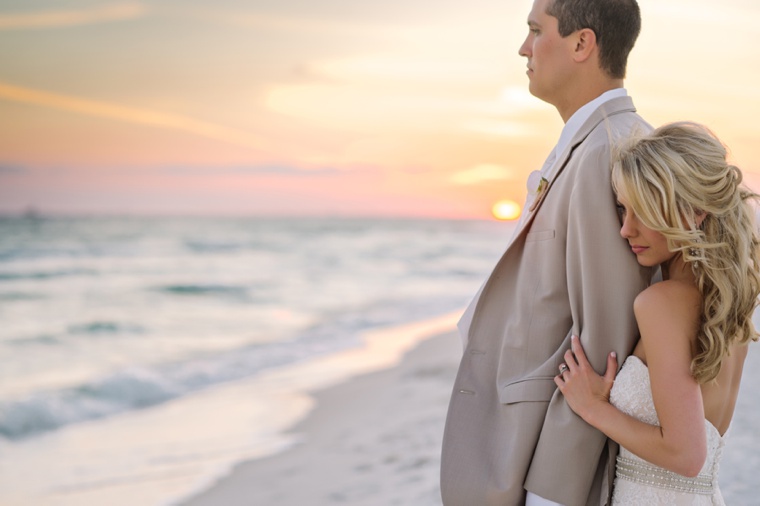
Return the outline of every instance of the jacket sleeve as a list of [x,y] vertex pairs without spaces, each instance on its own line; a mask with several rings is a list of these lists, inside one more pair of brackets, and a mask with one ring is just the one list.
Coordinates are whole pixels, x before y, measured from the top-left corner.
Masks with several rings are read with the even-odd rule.
[[[573,322],[572,333],[578,335],[590,362],[599,373],[604,373],[608,352],[616,350],[620,363],[632,351],[638,333],[633,312],[633,301],[637,294],[647,286],[651,277],[650,270],[639,266],[627,243],[619,234],[620,225],[616,211],[615,198],[611,187],[609,144],[603,143],[581,152],[571,163],[578,163],[567,212],[566,270],[568,294]],[[606,498],[606,491],[601,491],[601,481],[595,479],[600,462],[603,467],[607,464],[606,437],[572,412],[558,389],[551,399],[525,485],[527,489],[547,499],[569,506],[585,505],[600,493]],[[589,495],[594,486],[596,491]]]

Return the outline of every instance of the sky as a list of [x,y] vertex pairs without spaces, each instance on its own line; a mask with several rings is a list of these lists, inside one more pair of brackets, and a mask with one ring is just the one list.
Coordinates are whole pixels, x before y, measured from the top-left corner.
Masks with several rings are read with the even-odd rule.
[[[384,216],[487,218],[496,200],[525,201],[527,174],[541,166],[563,127],[556,110],[527,93],[526,60],[517,54],[526,33],[531,0],[406,0],[402,2],[363,2],[339,0],[0,0],[0,213],[195,215]],[[760,71],[760,4],[754,0],[640,0],[644,28],[629,60],[626,86],[641,115],[654,125],[685,119],[706,123],[727,145],[751,188],[760,189],[760,99],[756,88]]]

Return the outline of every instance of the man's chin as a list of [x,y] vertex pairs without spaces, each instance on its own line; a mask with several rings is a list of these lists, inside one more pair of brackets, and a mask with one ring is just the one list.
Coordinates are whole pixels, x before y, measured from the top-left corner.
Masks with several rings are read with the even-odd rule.
[[533,85],[533,81],[530,81],[528,89],[529,93],[533,96],[539,99],[539,100],[546,101],[543,95],[539,89],[537,89],[537,87]]

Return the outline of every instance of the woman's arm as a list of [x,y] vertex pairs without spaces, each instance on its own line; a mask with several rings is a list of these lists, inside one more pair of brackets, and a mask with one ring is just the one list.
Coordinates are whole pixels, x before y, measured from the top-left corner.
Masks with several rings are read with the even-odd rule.
[[609,403],[609,394],[613,383],[617,359],[610,353],[605,376],[599,376],[590,365],[578,340],[573,338],[572,349],[565,356],[569,371],[557,377],[555,381],[572,409],[587,422],[630,451],[651,463],[686,476],[696,476],[703,466],[707,453],[703,403],[699,385],[691,375],[692,346],[699,314],[699,300],[692,288],[682,284],[667,281],[653,285],[638,296],[634,305],[649,372],[655,407],[661,426],[649,425],[623,413]]

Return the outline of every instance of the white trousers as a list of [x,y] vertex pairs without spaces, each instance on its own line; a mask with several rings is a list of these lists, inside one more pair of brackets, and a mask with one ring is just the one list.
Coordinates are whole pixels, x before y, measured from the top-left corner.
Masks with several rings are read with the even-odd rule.
[[530,492],[527,492],[526,502],[526,506],[564,506],[560,504],[543,498],[537,495]]

